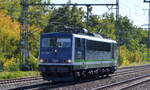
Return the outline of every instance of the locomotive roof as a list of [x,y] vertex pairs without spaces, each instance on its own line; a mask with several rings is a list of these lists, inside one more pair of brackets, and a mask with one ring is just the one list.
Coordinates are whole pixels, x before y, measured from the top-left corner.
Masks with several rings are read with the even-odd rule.
[[111,43],[118,43],[116,41],[109,39],[97,37],[87,35],[77,34],[73,34],[74,37],[83,38],[90,40],[99,41]]
[[82,38],[90,40],[98,41],[110,43],[118,43],[116,41],[109,39],[108,39],[101,37],[97,37],[84,34],[79,34],[69,33],[59,32],[56,32],[52,33],[45,33],[41,34],[41,36],[45,35],[43,36],[52,35],[62,36],[63,35],[68,36],[72,36],[73,35],[75,37]]

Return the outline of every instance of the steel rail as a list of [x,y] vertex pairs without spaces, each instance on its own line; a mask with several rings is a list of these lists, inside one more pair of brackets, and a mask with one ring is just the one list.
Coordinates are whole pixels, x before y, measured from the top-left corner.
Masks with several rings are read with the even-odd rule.
[[0,85],[5,84],[13,83],[27,81],[36,80],[43,79],[43,77],[39,76],[37,77],[32,77],[20,78],[14,79],[4,80],[0,80]]
[[150,74],[145,74],[147,75],[144,75],[133,78],[122,81],[110,84],[111,85],[107,85],[103,86],[94,88],[91,90],[101,90],[102,89],[113,88],[114,86],[118,86],[122,84],[122,85],[128,83],[128,82],[132,82],[136,80],[141,79],[148,77],[149,77],[148,81],[149,79],[150,81]]
[[110,75],[111,77],[115,76],[122,75],[130,73],[132,73],[145,70],[150,68],[149,66],[145,67],[140,67],[136,68],[138,67],[126,70],[127,69],[125,69],[121,71],[115,72],[115,73]]
[[137,85],[139,85],[150,81],[150,79],[145,80],[140,82],[135,83],[137,84],[132,84],[126,87],[121,88],[120,90],[123,90],[131,88]]

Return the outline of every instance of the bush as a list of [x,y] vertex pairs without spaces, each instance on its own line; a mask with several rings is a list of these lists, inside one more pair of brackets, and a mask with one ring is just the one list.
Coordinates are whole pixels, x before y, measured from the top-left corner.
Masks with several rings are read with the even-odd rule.
[[129,66],[130,64],[130,62],[126,59],[125,61],[124,59],[121,65],[122,66]]
[[32,55],[31,55],[28,62],[30,66],[31,70],[38,70],[38,66],[39,60]]
[[19,69],[19,64],[17,63],[17,59],[15,58],[10,58],[12,59],[8,59],[4,62],[3,69],[4,67],[4,71],[18,71]]
[[129,63],[128,56],[129,52],[127,48],[124,46],[120,46],[120,52],[119,56],[120,54],[119,59],[119,65],[127,65]]
[[130,52],[129,60],[132,62],[140,63],[142,60],[142,58],[140,57],[142,57],[140,52],[138,51],[133,51],[135,52]]
[[120,46],[120,52],[119,61],[119,65],[124,66],[128,66],[133,63],[140,64],[142,61],[142,53],[138,50],[130,51],[125,47],[127,46]]
[[2,53],[0,53],[0,71],[4,70],[3,69],[3,65],[5,61],[4,54]]

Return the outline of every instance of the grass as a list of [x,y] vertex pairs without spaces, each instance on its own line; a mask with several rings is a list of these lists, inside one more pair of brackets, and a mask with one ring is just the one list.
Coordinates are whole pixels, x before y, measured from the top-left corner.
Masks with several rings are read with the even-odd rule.
[[146,64],[150,64],[150,62],[144,62],[138,63],[134,62],[136,63],[131,63],[130,66],[142,65]]
[[40,76],[40,72],[36,71],[17,71],[13,72],[0,72],[0,80],[11,79],[19,78],[28,77],[36,76]]
[[150,64],[150,62],[147,61],[143,62],[145,61],[138,63],[139,62],[130,63],[127,65],[122,65],[118,67],[120,67],[133,66],[141,65]]

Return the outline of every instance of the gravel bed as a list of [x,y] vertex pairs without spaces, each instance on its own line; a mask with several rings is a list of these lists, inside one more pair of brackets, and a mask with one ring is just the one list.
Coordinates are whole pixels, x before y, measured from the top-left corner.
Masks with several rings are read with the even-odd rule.
[[127,89],[122,89],[125,90],[150,90],[150,81],[146,81],[148,82],[145,82],[139,85],[137,85]]
[[[150,72],[150,71],[145,71],[147,70],[140,72],[131,73],[127,75],[123,75],[115,76],[108,78],[97,80],[88,82],[73,84],[75,85],[70,85],[62,87],[55,88],[52,90],[90,90],[94,88],[110,84],[121,81],[132,78],[146,74],[149,74]],[[144,90],[146,89],[142,89],[140,90]]]

